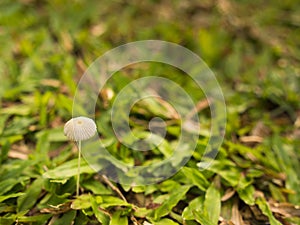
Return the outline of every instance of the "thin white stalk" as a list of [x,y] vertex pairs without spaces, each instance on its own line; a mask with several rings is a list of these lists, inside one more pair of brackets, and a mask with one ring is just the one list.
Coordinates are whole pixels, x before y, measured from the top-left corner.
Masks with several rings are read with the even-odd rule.
[[80,173],[81,157],[81,142],[79,139],[78,144],[78,164],[77,173],[77,177],[76,192],[76,196],[79,196],[79,189]]

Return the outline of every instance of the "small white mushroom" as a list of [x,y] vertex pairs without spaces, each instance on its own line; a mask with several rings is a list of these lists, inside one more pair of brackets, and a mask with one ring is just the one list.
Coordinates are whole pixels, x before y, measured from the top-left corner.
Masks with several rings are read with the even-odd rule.
[[95,123],[92,119],[85,117],[80,116],[80,117],[73,118],[71,119],[65,124],[64,129],[64,133],[70,140],[75,141],[79,141],[86,140],[90,138],[96,134],[97,128]]
[[85,117],[80,116],[80,117],[73,118],[71,119],[65,124],[64,129],[64,133],[70,140],[75,141],[76,141],[78,149],[78,169],[76,187],[76,196],[80,195],[79,194],[79,190],[80,172],[81,151],[81,141],[86,140],[94,136],[97,131],[97,128],[95,123],[92,119]]

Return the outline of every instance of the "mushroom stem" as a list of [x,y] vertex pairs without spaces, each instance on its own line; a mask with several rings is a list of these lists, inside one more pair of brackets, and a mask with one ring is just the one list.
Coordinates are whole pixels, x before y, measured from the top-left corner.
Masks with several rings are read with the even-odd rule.
[[79,189],[80,173],[81,157],[81,142],[79,139],[78,144],[78,161],[77,176],[76,191],[76,196],[79,196]]

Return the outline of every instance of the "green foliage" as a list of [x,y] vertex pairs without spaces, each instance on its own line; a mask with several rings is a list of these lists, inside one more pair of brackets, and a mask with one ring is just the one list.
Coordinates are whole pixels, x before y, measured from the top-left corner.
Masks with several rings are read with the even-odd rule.
[[[158,225],[171,224],[204,225],[227,224],[300,224],[300,163],[300,106],[299,45],[300,7],[297,0],[281,1],[239,1],[227,0],[215,2],[211,1],[132,1],[126,2],[102,0],[78,1],[64,0],[45,1],[25,0],[14,1],[2,0],[0,4],[0,173],[0,225],[21,224],[75,224],[105,224],[109,225],[148,224]],[[167,123],[167,136],[159,147],[147,152],[131,150],[116,139],[110,121],[110,109],[118,92],[133,80],[147,76],[160,76],[174,81],[184,89],[201,109],[198,113],[201,129],[195,150],[186,165],[173,176],[160,183],[142,186],[123,185],[108,181],[82,160],[81,169],[81,195],[75,197],[75,176],[77,172],[77,153],[63,133],[63,124],[71,118],[73,100],[77,84],[81,76],[93,61],[108,50],[127,42],[147,39],[158,39],[172,42],[185,46],[200,56],[216,74],[227,103],[227,123],[225,139],[216,158],[208,169],[203,171],[198,167],[209,138],[211,119],[209,107],[205,105],[205,95],[186,74],[173,67],[159,63],[147,62],[128,66],[115,74],[104,88],[115,94],[110,98],[101,92],[95,119],[103,144],[116,159],[109,161],[104,153],[94,159],[101,160],[101,171],[114,164],[116,178],[134,182],[136,174],[128,170],[128,177],[123,177],[120,172],[126,170],[124,163],[132,165],[147,165],[164,160],[172,155],[181,131],[181,123],[169,106],[156,99],[146,99],[132,106],[129,122],[133,133],[140,138],[147,138],[150,133],[148,127],[149,121],[155,117],[162,117]],[[176,91],[166,86],[166,94],[173,96]],[[155,177],[161,172],[153,169],[146,172]],[[162,168],[168,170],[176,164],[176,160]],[[152,147],[158,137],[154,136],[147,144]],[[86,109],[80,108],[75,110],[84,113]],[[186,99],[177,99],[184,105]]]

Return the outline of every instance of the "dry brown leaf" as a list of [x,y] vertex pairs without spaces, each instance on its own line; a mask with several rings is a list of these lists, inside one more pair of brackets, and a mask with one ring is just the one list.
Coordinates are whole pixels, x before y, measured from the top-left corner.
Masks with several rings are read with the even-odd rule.
[[222,196],[221,201],[226,201],[232,197],[236,192],[233,188],[230,188],[226,190],[224,195]]
[[270,203],[270,207],[272,212],[275,213],[277,213],[285,217],[300,217],[300,206],[296,206],[292,204],[288,203]]
[[195,110],[193,110],[189,113],[187,114],[186,118],[189,118],[187,119],[191,118],[197,113],[208,107],[209,107],[209,100],[207,99],[203,99],[205,100],[200,100],[196,105]]
[[106,27],[104,23],[102,23],[92,26],[90,31],[92,35],[97,37],[101,35],[106,31]]
[[67,32],[61,32],[61,34],[62,44],[65,50],[69,52],[72,51],[73,47],[73,42],[71,37],[69,33]]
[[59,80],[51,79],[42,79],[40,83],[41,83],[41,85],[52,87],[57,88],[61,85],[61,82]]
[[250,134],[252,135],[250,136],[258,136],[264,138],[262,137],[267,137],[270,133],[271,132],[269,127],[265,125],[262,121],[258,121],[252,130]]
[[28,159],[28,153],[29,155],[31,151],[30,151],[29,147],[22,142],[18,142],[20,143],[14,144],[12,145],[10,151],[8,153],[8,157],[12,158],[21,159],[25,160]]
[[230,221],[235,225],[243,225],[245,224],[243,220],[242,215],[240,213],[238,205],[238,200],[236,200],[233,205],[232,210],[231,220]]
[[250,143],[248,142],[253,143],[253,142],[255,143],[259,143],[263,142],[264,139],[262,137],[258,136],[242,136],[241,138],[240,136],[240,141],[244,143]]

